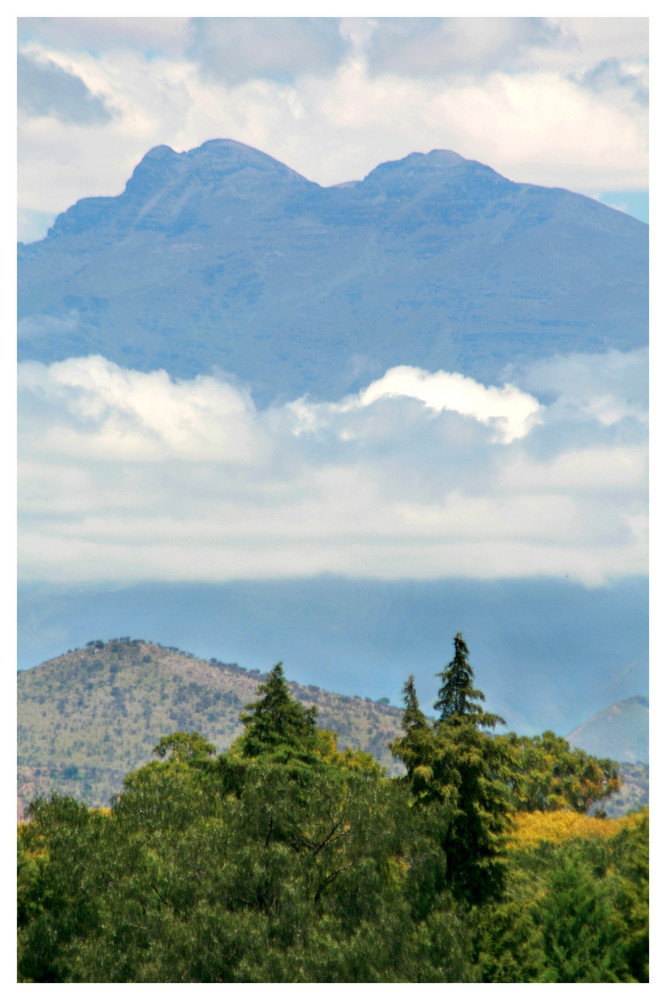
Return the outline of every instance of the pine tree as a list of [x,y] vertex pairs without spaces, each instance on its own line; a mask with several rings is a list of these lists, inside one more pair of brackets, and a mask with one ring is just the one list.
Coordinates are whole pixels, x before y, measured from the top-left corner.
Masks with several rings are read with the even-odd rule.
[[391,742],[389,746],[393,754],[405,764],[412,791],[417,799],[423,797],[427,799],[431,793],[432,768],[430,766],[430,761],[432,746],[432,729],[426,717],[420,708],[414,682],[414,676],[410,675],[403,688],[405,707],[402,719],[403,736]]
[[443,671],[436,675],[443,678],[438,697],[434,705],[435,709],[440,711],[439,724],[451,724],[456,725],[466,722],[473,722],[478,728],[493,728],[498,724],[505,724],[505,720],[497,715],[485,712],[480,703],[485,701],[484,693],[473,687],[474,674],[469,662],[469,650],[460,632],[454,638],[454,658]]
[[446,881],[456,896],[471,903],[480,903],[501,893],[503,882],[503,836],[509,826],[508,755],[505,745],[483,731],[505,721],[498,716],[484,711],[479,703],[485,700],[483,693],[473,687],[473,671],[468,661],[469,651],[459,632],[454,639],[455,654],[453,660],[441,674],[442,684],[435,707],[440,710],[440,718],[431,726],[419,708],[412,676],[405,685],[404,736],[391,745],[392,752],[405,763],[414,798],[419,803],[450,814],[451,820],[445,827],[440,841],[446,859]]
[[316,723],[317,710],[315,706],[307,708],[292,698],[284,676],[282,664],[278,663],[271,671],[266,681],[258,686],[258,692],[261,696],[258,700],[245,706],[247,711],[239,717],[246,731],[240,741],[242,757],[253,757],[276,753],[280,756],[309,755],[316,749],[318,742]]

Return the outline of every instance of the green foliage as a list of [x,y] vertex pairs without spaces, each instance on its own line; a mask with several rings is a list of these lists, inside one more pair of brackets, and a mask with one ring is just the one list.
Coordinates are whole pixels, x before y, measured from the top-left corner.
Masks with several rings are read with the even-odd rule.
[[597,759],[578,749],[572,749],[566,740],[547,730],[542,736],[518,737],[513,733],[498,738],[507,748],[513,759],[512,765],[511,804],[514,811],[549,811],[568,808],[581,812],[587,812],[593,804],[607,798],[620,787],[620,778],[617,764],[607,759]]
[[[129,777],[110,817],[104,817],[104,837],[95,844],[85,829],[84,810],[70,802],[40,803],[29,826],[29,843],[45,844],[48,885],[63,886],[59,894],[45,894],[28,878],[21,913],[19,970],[22,980],[82,982],[262,982],[271,981],[320,982],[463,981],[469,977],[470,930],[465,914],[436,882],[437,849],[410,806],[408,791],[402,784],[319,760],[309,764],[295,755],[286,762],[277,762],[270,754],[256,758],[227,755],[214,759],[173,759],[152,763]],[[76,877],[70,882],[64,875],[76,857]],[[53,944],[44,952],[44,930]]]
[[439,713],[439,725],[454,725],[472,722],[477,726],[485,728],[493,728],[498,724],[504,724],[504,720],[499,715],[484,712],[480,702],[486,701],[484,694],[473,686],[474,673],[469,663],[469,650],[460,632],[454,638],[454,658],[442,672],[436,675],[443,679],[434,707]]
[[173,760],[186,760],[203,759],[215,755],[215,747],[203,738],[198,731],[191,733],[177,732],[162,738],[152,751],[156,756],[163,759],[170,754]]
[[503,838],[509,827],[509,758],[505,746],[492,738],[480,727],[491,727],[503,720],[482,710],[479,704],[485,698],[472,684],[474,674],[468,660],[468,649],[461,635],[454,638],[455,658],[441,674],[442,682],[436,706],[440,711],[440,718],[431,726],[420,710],[412,676],[405,685],[404,736],[391,744],[392,751],[406,766],[408,779],[416,802],[421,806],[443,810],[448,819],[440,842],[446,861],[446,882],[457,897],[470,903],[478,903],[501,894],[503,879]]
[[610,839],[576,838],[557,844],[544,841],[539,846],[510,851],[506,894],[501,902],[479,910],[475,951],[477,965],[483,982],[648,982],[648,823],[647,816],[639,825],[628,827]]
[[316,723],[317,711],[314,706],[307,708],[292,698],[285,680],[282,664],[278,663],[271,671],[267,680],[258,687],[259,699],[246,706],[247,712],[241,714],[240,719],[245,727],[245,732],[239,744],[242,756],[253,757],[269,754],[276,757],[299,755],[307,758],[312,755],[317,744],[317,734]]
[[[243,718],[245,731],[228,752],[215,757],[212,745],[197,732],[176,731],[158,741],[152,762],[127,775],[111,810],[92,810],[59,795],[33,802],[18,837],[18,973],[25,982],[642,982],[648,977],[648,816],[613,835],[581,837],[531,846],[513,837],[511,851],[504,850],[509,798],[524,780],[522,750],[562,755],[564,749],[550,733],[523,746],[483,731],[491,717],[480,711],[464,649],[467,676],[461,683],[469,696],[454,713],[444,711],[453,687],[439,693],[443,713],[433,725],[421,712],[412,677],[406,682],[403,736],[393,746],[408,770],[405,778],[387,779],[368,753],[338,749],[335,733],[315,728],[315,713],[292,698],[280,665],[273,669]],[[610,822],[577,815],[577,829]]]

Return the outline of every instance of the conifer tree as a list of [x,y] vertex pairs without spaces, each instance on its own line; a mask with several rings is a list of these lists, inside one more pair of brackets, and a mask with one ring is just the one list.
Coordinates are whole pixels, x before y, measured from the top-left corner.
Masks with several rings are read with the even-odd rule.
[[454,638],[454,658],[443,671],[436,675],[442,678],[442,684],[434,708],[440,711],[439,724],[451,724],[456,725],[470,721],[480,728],[493,728],[498,724],[505,724],[505,720],[497,715],[485,712],[480,703],[485,701],[484,693],[473,687],[474,674],[469,661],[469,650],[460,632]]
[[459,632],[454,639],[454,659],[441,674],[442,684],[435,707],[440,710],[440,718],[431,726],[419,708],[412,676],[405,685],[404,736],[391,745],[392,752],[405,763],[414,798],[420,804],[449,812],[452,817],[440,839],[446,862],[446,880],[455,895],[471,903],[480,903],[501,893],[503,880],[502,850],[504,834],[509,827],[508,754],[505,746],[483,730],[504,722],[499,716],[484,712],[479,702],[485,701],[483,693],[473,687],[473,672],[468,660],[469,652],[462,636]]
[[317,710],[315,706],[306,708],[291,697],[284,675],[282,663],[278,663],[270,672],[266,681],[258,686],[258,692],[261,696],[258,700],[245,706],[247,711],[239,716],[245,727],[245,733],[240,741],[242,757],[254,757],[277,752],[289,755],[308,755],[314,751],[318,742],[316,723]]

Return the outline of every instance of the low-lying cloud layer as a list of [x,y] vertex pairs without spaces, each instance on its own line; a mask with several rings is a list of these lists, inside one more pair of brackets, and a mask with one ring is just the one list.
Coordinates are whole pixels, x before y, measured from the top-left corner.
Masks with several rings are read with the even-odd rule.
[[50,365],[27,361],[19,366],[20,577],[24,580],[223,580],[292,577],[326,572],[385,579],[405,578],[565,576],[591,585],[647,571],[647,351],[551,359],[513,373],[505,386],[484,386],[457,373],[427,372],[405,366],[393,369],[356,395],[325,403],[303,399],[258,411],[246,389],[209,375],[176,382],[164,372],[143,373],[122,368],[100,357],[75,358]]

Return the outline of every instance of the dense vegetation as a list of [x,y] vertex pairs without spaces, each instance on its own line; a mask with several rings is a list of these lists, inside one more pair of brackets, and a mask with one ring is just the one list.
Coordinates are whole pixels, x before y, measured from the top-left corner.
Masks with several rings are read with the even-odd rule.
[[436,721],[428,720],[420,710],[412,678],[406,683],[402,733],[392,750],[405,763],[407,775],[389,779],[371,754],[338,748],[335,734],[316,727],[316,710],[293,699],[279,664],[271,671],[242,716],[243,734],[221,755],[197,732],[175,732],[158,741],[153,762],[128,775],[110,810],[92,810],[64,795],[35,801],[19,831],[18,913],[19,979],[43,982],[630,982],[647,980],[648,814],[617,820],[587,817],[585,804],[610,792],[618,780],[612,761],[595,761],[549,734],[528,743],[490,733],[497,718],[483,710],[462,636],[457,635],[453,662],[443,671]]

